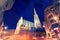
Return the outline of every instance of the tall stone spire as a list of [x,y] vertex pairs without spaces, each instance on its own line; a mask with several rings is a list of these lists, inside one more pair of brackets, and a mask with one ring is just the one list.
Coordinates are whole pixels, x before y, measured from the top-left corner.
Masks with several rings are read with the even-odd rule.
[[36,28],[41,27],[41,24],[38,16],[34,7],[34,25]]
[[16,27],[15,34],[19,34],[21,25],[23,24],[23,17],[21,17],[18,22]]

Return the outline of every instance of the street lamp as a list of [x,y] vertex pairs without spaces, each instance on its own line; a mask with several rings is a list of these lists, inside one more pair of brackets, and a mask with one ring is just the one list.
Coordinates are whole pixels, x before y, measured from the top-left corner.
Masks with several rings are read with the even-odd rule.
[[8,28],[9,27],[5,26],[4,29],[7,30]]

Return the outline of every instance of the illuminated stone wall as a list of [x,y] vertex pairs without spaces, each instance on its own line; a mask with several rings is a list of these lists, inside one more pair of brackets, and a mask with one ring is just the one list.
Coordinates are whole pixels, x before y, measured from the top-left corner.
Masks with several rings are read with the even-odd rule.
[[[60,34],[59,32],[60,32],[59,30],[60,26],[60,3],[58,2],[56,2],[56,3],[46,8],[44,15],[45,19],[45,24],[44,22],[45,26],[45,29],[47,33],[49,31],[51,35],[51,32],[53,36],[54,34],[52,32],[52,31],[56,31],[55,32],[56,35]],[[47,30],[48,30],[48,31],[47,32]]]

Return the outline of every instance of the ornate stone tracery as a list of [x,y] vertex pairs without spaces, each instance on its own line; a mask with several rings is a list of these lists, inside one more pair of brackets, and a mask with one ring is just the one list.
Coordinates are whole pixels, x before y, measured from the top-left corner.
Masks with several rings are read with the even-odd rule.
[[[58,34],[58,30],[60,27],[60,3],[58,2],[46,8],[45,12],[44,10],[45,23],[44,24],[49,26],[45,26],[45,28],[46,32],[48,32],[49,31],[51,35],[51,33],[52,31],[50,30],[57,30],[56,34],[57,32]],[[48,27],[48,31],[47,30]],[[49,33],[47,33],[45,33],[47,34]],[[59,30],[59,32],[60,32],[60,31]],[[51,36],[51,37],[52,37],[53,36]]]

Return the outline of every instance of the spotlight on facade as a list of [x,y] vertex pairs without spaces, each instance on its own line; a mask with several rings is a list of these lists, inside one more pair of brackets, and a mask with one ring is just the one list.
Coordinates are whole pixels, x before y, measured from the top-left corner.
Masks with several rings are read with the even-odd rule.
[[57,20],[57,18],[58,17],[54,16],[54,19]]
[[58,22],[58,18],[59,17],[55,16],[52,18]]

